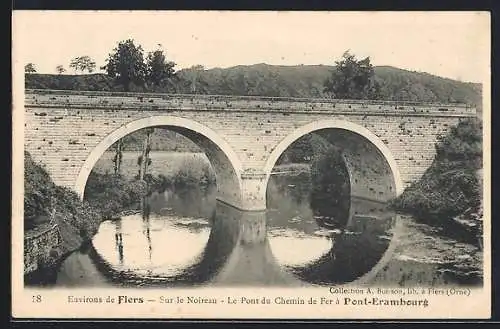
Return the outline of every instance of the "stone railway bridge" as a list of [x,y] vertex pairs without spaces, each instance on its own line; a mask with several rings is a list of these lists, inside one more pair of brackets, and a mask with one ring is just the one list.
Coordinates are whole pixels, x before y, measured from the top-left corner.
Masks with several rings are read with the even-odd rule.
[[434,144],[437,138],[462,119],[476,116],[476,109],[462,104],[442,104],[375,101],[282,98],[250,96],[181,95],[109,92],[91,92],[48,90],[25,90],[25,149],[31,153],[34,159],[44,165],[56,184],[72,188],[83,198],[87,179],[95,163],[108,148],[119,139],[139,129],[150,127],[166,128],[188,137],[205,152],[215,171],[218,188],[218,199],[241,210],[250,211],[265,210],[267,181],[278,158],[298,138],[310,133],[318,134],[340,149],[350,176],[351,196],[384,202],[396,196],[410,183],[419,178],[431,163],[435,154]]

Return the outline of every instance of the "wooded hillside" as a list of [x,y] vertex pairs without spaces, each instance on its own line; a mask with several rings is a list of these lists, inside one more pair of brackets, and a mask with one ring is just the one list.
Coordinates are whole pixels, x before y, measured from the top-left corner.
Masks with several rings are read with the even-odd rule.
[[[335,66],[317,65],[279,66],[263,64],[257,64],[248,66],[238,66],[227,68],[217,68],[205,70],[201,66],[178,71],[173,85],[162,90],[155,89],[156,92],[236,95],[255,95],[281,97],[328,97],[324,92],[324,82],[329,76]],[[481,110],[481,85],[476,83],[468,83],[440,77],[425,73],[409,71],[388,66],[374,67],[375,78],[380,84],[379,99],[390,100],[433,102],[456,102],[474,104]],[[26,74],[25,87],[32,89],[60,89],[64,90],[119,91],[121,87],[114,84],[111,78],[101,73],[95,74],[78,75]],[[148,91],[137,87],[136,91]]]

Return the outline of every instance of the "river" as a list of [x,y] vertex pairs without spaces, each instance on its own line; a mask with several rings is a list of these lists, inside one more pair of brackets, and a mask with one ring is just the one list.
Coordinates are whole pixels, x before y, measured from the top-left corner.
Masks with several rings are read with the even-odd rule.
[[[331,220],[334,216],[316,216],[311,208],[307,193],[300,190],[300,184],[295,181],[281,186],[281,193],[273,192],[273,200],[264,215],[267,227],[267,245],[270,252],[270,262],[295,280],[309,284],[328,285],[347,283],[362,279],[371,285],[410,286],[482,285],[482,252],[477,246],[459,241],[445,235],[438,229],[428,225],[419,223],[412,218],[393,213],[385,205],[365,200],[352,200],[350,218]],[[102,222],[91,243],[72,253],[62,262],[53,281],[50,286],[73,287],[92,286],[187,286],[208,284],[214,280],[229,257],[230,252],[221,253],[222,248],[216,243],[226,238],[212,228],[218,220],[230,221],[242,215],[222,208],[215,198],[216,187],[203,188],[197,187],[180,190],[169,189],[162,193],[155,193],[147,199],[148,211]],[[270,185],[278,184],[277,180],[271,179]],[[263,257],[266,252],[263,248],[262,254],[254,257]]]

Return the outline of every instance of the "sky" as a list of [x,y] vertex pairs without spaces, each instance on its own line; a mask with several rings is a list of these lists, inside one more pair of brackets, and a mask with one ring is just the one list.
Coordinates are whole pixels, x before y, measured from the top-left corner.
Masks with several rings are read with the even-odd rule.
[[56,65],[62,65],[67,69],[72,58],[87,55],[96,61],[98,67],[104,65],[105,60],[119,41],[131,38],[147,52],[158,49],[159,45],[166,51],[167,58],[177,63],[176,70],[199,64],[209,68],[262,63],[278,65],[332,65],[348,49],[360,59],[369,56],[373,65],[387,65],[409,70],[424,72],[468,82],[484,82],[490,73],[490,18],[488,12],[274,12],[162,11],[13,11],[13,66],[33,62],[39,73],[55,73]]

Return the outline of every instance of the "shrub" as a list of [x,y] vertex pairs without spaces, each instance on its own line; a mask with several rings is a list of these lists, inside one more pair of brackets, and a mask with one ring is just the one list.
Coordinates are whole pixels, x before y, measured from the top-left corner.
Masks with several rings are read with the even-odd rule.
[[194,186],[206,186],[213,185],[216,181],[215,175],[209,163],[204,162],[199,159],[192,157],[194,158],[190,158],[184,159],[182,164],[176,173],[173,175],[172,184],[177,187]]
[[469,162],[466,167],[474,167],[477,169],[481,166],[482,156],[482,122],[476,118],[471,118],[461,121],[455,126],[451,128],[448,134],[438,139],[435,147],[436,149],[436,159],[439,161],[462,161]]
[[347,218],[349,213],[350,201],[350,184],[349,175],[340,151],[332,147],[313,158],[311,169],[311,180],[312,184],[311,197],[311,206],[315,213],[322,215],[328,215],[335,214],[340,218]]
[[147,194],[149,195],[154,192],[156,191],[162,193],[168,188],[172,186],[172,181],[168,178],[162,174],[157,175],[159,176],[154,176],[150,174],[146,174],[144,178],[144,180],[147,184]]
[[148,191],[146,182],[137,180],[129,181],[119,174],[102,174],[92,171],[87,182],[85,193],[86,200],[94,207],[100,210],[104,218],[111,218],[120,212],[138,203],[143,196],[147,195]]
[[451,128],[448,134],[439,139],[436,145],[436,157],[421,179],[408,187],[401,196],[394,200],[391,204],[398,210],[409,213],[421,220],[439,225],[443,225],[452,218],[470,209],[479,212],[481,203],[481,185],[476,172],[481,167],[482,159],[482,123],[476,119],[462,120],[457,126]]
[[94,235],[100,223],[102,215],[98,210],[86,202],[82,202],[76,193],[67,188],[55,185],[46,171],[39,165],[35,163],[29,153],[25,151],[25,171],[24,175],[25,193],[24,197],[25,223],[25,229],[31,229],[42,223],[50,221],[51,216],[66,228],[68,226],[73,233],[68,235],[64,235],[67,240],[75,240],[71,234],[88,238]]
[[47,172],[40,166],[35,163],[29,153],[25,151],[24,156],[24,211],[25,223],[27,227],[31,227],[34,223],[37,217],[42,217],[50,215],[51,196],[52,192],[55,186]]

